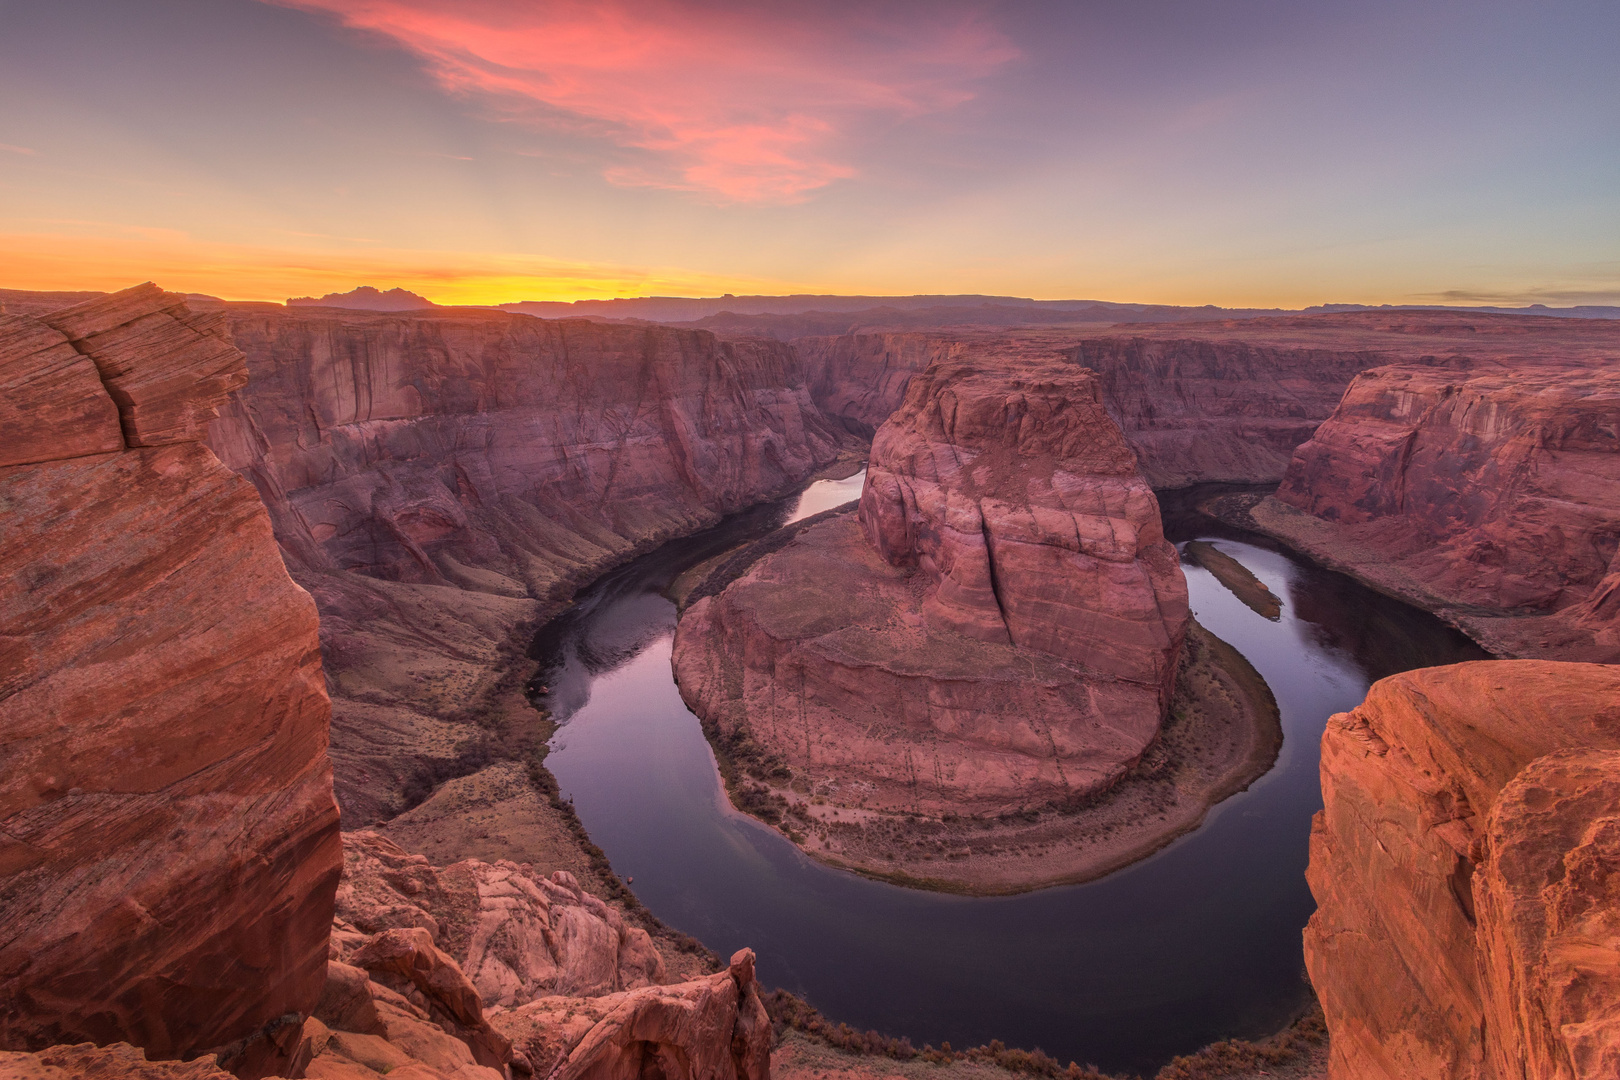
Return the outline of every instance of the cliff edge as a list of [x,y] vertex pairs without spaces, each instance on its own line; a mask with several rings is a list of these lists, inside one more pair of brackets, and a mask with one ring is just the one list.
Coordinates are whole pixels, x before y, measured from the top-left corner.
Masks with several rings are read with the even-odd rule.
[[1404,673],[1375,683],[1360,707],[1330,719],[1322,742],[1323,809],[1313,821],[1308,879],[1319,906],[1305,932],[1305,960],[1331,1032],[1331,1080],[1488,1080],[1611,1077],[1620,1073],[1620,892],[1614,869],[1620,850],[1620,667],[1536,661],[1484,661]]
[[248,372],[217,317],[190,313],[182,298],[145,285],[36,318],[0,315],[0,548],[7,571],[0,587],[0,881],[0,1047],[30,1051],[55,1043],[129,1041],[157,1060],[219,1050],[226,1065],[243,1078],[279,1073],[322,989],[334,895],[342,863],[326,744],[329,707],[322,676],[315,605],[287,575],[260,499],[201,442],[208,419]]

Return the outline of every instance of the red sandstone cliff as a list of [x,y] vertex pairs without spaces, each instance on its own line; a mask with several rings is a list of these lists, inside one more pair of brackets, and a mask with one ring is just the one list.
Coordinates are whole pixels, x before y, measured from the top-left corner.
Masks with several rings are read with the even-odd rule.
[[0,549],[6,569],[0,590],[0,907],[0,1047],[29,1050],[58,1042],[128,1040],[156,1060],[221,1048],[232,1071],[249,1078],[281,1068],[321,990],[333,900],[341,863],[326,743],[329,708],[322,677],[314,603],[288,578],[255,492],[200,443],[207,419],[248,373],[214,317],[190,313],[181,298],[146,285],[38,318],[0,315]]
[[1620,667],[1533,661],[1496,661],[1422,670],[1379,681],[1356,710],[1331,718],[1324,736],[1321,772],[1325,807],[1313,824],[1309,881],[1319,906],[1305,933],[1306,963],[1331,1030],[1332,1080],[1596,1078],[1620,1074],[1620,892],[1614,871],[1620,851]]
[[1620,371],[1614,365],[1478,361],[1443,367],[1390,366],[1357,377],[1331,418],[1296,453],[1276,498],[1255,508],[1254,517],[1266,528],[1392,591],[1438,610],[1501,654],[1612,662],[1620,659]]
[[320,605],[324,651],[335,699],[333,754],[345,820],[359,824],[383,820],[402,809],[402,791],[427,759],[452,759],[480,735],[466,711],[511,664],[521,627],[549,614],[577,588],[613,564],[790,487],[836,456],[842,438],[811,403],[792,350],[772,342],[721,343],[710,334],[464,310],[398,315],[243,307],[228,308],[229,326],[254,378],[211,427],[210,442],[225,462],[253,481],[268,507],[289,566]]
[[808,820],[840,806],[871,813],[989,813],[1065,802],[1107,787],[1135,762],[1159,731],[1188,618],[1185,586],[1174,550],[1163,538],[1157,506],[1117,428],[1103,411],[1092,375],[1070,364],[1006,360],[941,362],[911,381],[905,404],[876,435],[858,522],[846,515],[809,527],[757,562],[720,593],[698,600],[679,621],[673,659],[683,696],[740,765],[758,758],[790,774]]

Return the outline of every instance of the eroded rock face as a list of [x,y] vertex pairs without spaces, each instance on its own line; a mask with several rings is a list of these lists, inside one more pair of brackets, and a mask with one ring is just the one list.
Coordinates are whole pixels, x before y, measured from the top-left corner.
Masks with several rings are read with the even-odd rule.
[[369,1080],[382,1075],[459,1080],[497,1080],[506,1075],[598,1080],[633,1080],[656,1073],[675,1080],[768,1080],[772,1032],[754,979],[752,951],[741,950],[724,973],[666,986],[663,962],[648,936],[560,871],[546,876],[527,866],[469,860],[439,869],[372,832],[345,836],[346,865],[323,994],[301,1037],[307,1076],[327,1080]]
[[546,997],[497,1017],[495,1023],[525,1055],[537,1075],[554,1076],[559,1080],[634,1080],[654,1074],[674,1080],[769,1080],[773,1034],[754,973],[754,953],[746,948],[733,956],[727,971],[672,986],[658,986],[582,1001]]
[[457,960],[486,1005],[514,1006],[542,996],[601,994],[665,982],[663,960],[645,930],[626,924],[618,912],[582,889],[572,875],[562,870],[548,876],[516,864],[465,860],[442,869],[433,868],[424,856],[409,854],[377,833],[359,832],[345,837],[345,875],[337,897],[337,916],[364,933],[378,933],[391,929],[421,929]]
[[1353,570],[1440,609],[1499,654],[1613,662],[1620,657],[1620,372],[1611,365],[1481,362],[1445,367],[1384,366],[1359,375],[1330,419],[1297,451],[1274,504],[1262,504],[1255,518],[1308,548],[1332,549]]
[[[0,1046],[26,1050],[61,1042],[132,1042],[157,1060],[223,1047],[227,1066],[242,1076],[266,1075],[286,1063],[276,1032],[312,1009],[319,994],[341,856],[326,743],[329,708],[322,677],[314,604],[287,576],[256,493],[198,442],[204,422],[246,371],[210,321],[190,316],[180,298],[145,285],[36,320],[6,316],[1,352],[9,385],[30,387],[27,404],[36,423],[0,431],[10,465],[0,469],[0,540],[7,572],[0,580],[0,709],[5,734],[0,757]],[[45,460],[58,426],[60,458]],[[91,375],[108,387],[97,404]]]
[[684,698],[735,752],[780,761],[806,789],[836,805],[928,814],[994,811],[1060,802],[1105,787],[1134,762],[1159,728],[1187,621],[1186,591],[1173,548],[1163,539],[1156,503],[1098,398],[1090,373],[1066,364],[950,362],[912,380],[905,405],[876,435],[858,522],[845,515],[810,527],[724,589],[689,608],[678,626],[673,661]]
[[1156,501],[1123,438],[1104,410],[1091,373],[1058,364],[974,364],[947,361],[913,379],[905,402],[875,438],[859,513],[863,530],[877,552],[892,566],[918,569],[933,584],[920,608],[927,627],[1045,654],[1097,676],[1168,689],[1187,620],[1186,588],[1175,551],[1164,538]]
[[1416,671],[1379,681],[1356,710],[1330,718],[1324,738],[1321,770],[1325,807],[1313,823],[1309,881],[1319,906],[1305,933],[1306,963],[1331,1030],[1333,1080],[1421,1077],[1485,1079],[1613,1076],[1620,1040],[1620,902],[1612,877],[1620,809],[1620,667],[1533,661],[1487,661]]
[[491,686],[525,627],[552,612],[578,587],[611,565],[790,487],[835,456],[846,433],[829,425],[812,403],[792,350],[775,342],[722,343],[706,333],[462,311],[397,315],[242,307],[228,308],[231,333],[246,354],[253,379],[211,427],[210,442],[226,463],[254,482],[268,507],[290,568],[321,606],[323,645],[335,696],[334,747],[340,802],[353,825],[383,821],[403,808],[402,792],[423,757],[452,757],[478,731],[459,712]]
[[1113,336],[1084,339],[1068,353],[1073,360],[1097,371],[1104,401],[1137,455],[1144,475],[1154,488],[1174,488],[1208,482],[1273,483],[1282,477],[1293,451],[1330,414],[1345,386],[1357,372],[1382,360],[1376,349],[1387,342],[1280,342],[1268,339],[1269,320],[1256,320],[1245,340],[1241,327],[1208,336]]

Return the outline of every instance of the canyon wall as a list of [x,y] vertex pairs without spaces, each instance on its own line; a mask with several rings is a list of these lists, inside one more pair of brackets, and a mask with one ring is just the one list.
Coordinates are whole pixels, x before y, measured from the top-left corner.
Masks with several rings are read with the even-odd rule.
[[987,331],[853,334],[835,338],[802,338],[795,341],[812,373],[811,392],[822,409],[860,431],[875,428],[901,404],[909,379],[933,362],[971,349],[1032,358],[1061,356],[1096,372],[1104,404],[1137,455],[1143,473],[1154,488],[1174,488],[1202,482],[1270,483],[1280,479],[1294,450],[1330,412],[1355,373],[1381,361],[1379,353],[1353,347],[1278,346],[1265,341],[1267,319],[1248,324],[1256,340],[1228,339],[1224,323],[1207,339],[1196,336],[1202,326],[1176,326],[1176,334],[1135,327],[1114,332]]
[[1471,360],[1440,367],[1386,366],[1358,375],[1330,419],[1296,453],[1276,497],[1251,510],[1256,521],[1302,549],[1447,616],[1499,655],[1620,662],[1620,370],[1615,365]]
[[1611,1077],[1620,1073],[1620,890],[1614,870],[1620,851],[1620,667],[1537,661],[1492,661],[1415,671],[1379,681],[1356,710],[1330,718],[1322,744],[1323,809],[1313,822],[1308,880],[1319,905],[1305,932],[1305,960],[1331,1030],[1331,1080],[1537,1080]]
[[1280,482],[1294,452],[1334,410],[1353,377],[1367,369],[1398,362],[1423,367],[1469,359],[1565,363],[1595,371],[1620,356],[1620,321],[1392,310],[1162,325],[1123,325],[1107,328],[925,331],[796,338],[810,374],[812,395],[824,411],[860,430],[875,428],[900,405],[908,379],[937,359],[960,355],[964,349],[1035,359],[1062,357],[1096,371],[1105,405],[1137,455],[1143,473],[1156,490],[1207,482],[1266,484]]
[[1263,327],[1252,328],[1257,340],[1203,340],[1193,337],[1162,338],[1113,336],[1083,340],[1067,353],[1073,361],[1097,371],[1104,401],[1142,463],[1143,473],[1155,488],[1175,488],[1206,482],[1273,483],[1282,477],[1295,447],[1306,440],[1332,411],[1344,388],[1357,372],[1379,361],[1377,353],[1365,349],[1281,346],[1265,341]]
[[954,336],[938,332],[898,332],[799,337],[793,342],[810,374],[810,392],[821,410],[869,438],[903,402],[910,379],[935,361],[949,358],[960,348]]
[[616,563],[791,487],[837,455],[848,434],[828,424],[811,401],[793,350],[774,342],[722,343],[707,333],[462,310],[394,315],[232,305],[227,324],[253,375],[210,428],[210,445],[260,490],[292,573],[317,599],[334,702],[333,752],[345,821],[364,825],[396,814],[425,761],[453,759],[480,737],[474,709],[512,661],[524,627],[550,614],[581,585]]
[[0,608],[0,894],[0,1046],[21,1051],[60,1042],[131,1042],[156,1060],[220,1049],[229,1068],[244,1078],[277,1072],[320,993],[341,855],[326,747],[329,706],[323,683],[315,605],[287,576],[260,500],[200,442],[213,411],[248,377],[243,359],[222,334],[222,318],[189,312],[181,298],[147,285],[36,318],[0,316]]

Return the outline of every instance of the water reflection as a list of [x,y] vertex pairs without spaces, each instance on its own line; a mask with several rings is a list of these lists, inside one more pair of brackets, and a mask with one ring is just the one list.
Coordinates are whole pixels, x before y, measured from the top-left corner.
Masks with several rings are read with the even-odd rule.
[[561,727],[548,762],[595,840],[654,913],[724,955],[745,944],[759,952],[762,979],[801,994],[834,1019],[926,1042],[972,1045],[994,1038],[1114,1070],[1150,1071],[1171,1056],[1227,1036],[1260,1036],[1283,1025],[1306,998],[1299,933],[1313,906],[1303,879],[1310,816],[1320,805],[1316,748],[1327,715],[1358,703],[1371,679],[1401,669],[1480,657],[1482,653],[1438,621],[1280,552],[1192,518],[1168,522],[1177,539],[1208,538],[1255,573],[1285,604],[1275,624],[1249,610],[1198,566],[1185,566],[1193,609],[1201,622],[1243,652],[1271,684],[1281,709],[1286,739],[1276,769],[1214,810],[1205,826],[1141,863],[1096,882],[1004,898],[971,899],[904,890],[819,866],[770,830],[730,809],[697,722],[681,702],[668,666],[676,609],[661,593],[680,571],[796,515],[847,501],[848,491],[822,490],[664,549],[604,579],[537,639]]

